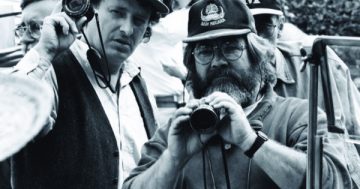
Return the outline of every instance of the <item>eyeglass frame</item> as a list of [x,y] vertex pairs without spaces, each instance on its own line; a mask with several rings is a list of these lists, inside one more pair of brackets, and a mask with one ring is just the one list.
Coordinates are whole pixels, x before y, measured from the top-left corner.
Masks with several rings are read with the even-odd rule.
[[[231,41],[231,37],[230,40],[228,39],[222,42],[220,43],[222,44],[216,43],[208,43],[210,44],[202,43],[203,44],[197,43],[195,46],[192,53],[197,63],[201,65],[206,65],[210,64],[213,60],[215,56],[215,49],[220,49],[221,54],[225,59],[225,60],[230,62],[233,61],[240,59],[246,47],[247,46],[243,43],[239,42],[239,40],[232,38],[232,40]],[[204,62],[197,56],[196,49],[201,45],[205,45],[212,46],[212,58],[209,59],[209,61]],[[239,55],[234,58],[229,58],[229,57],[225,55],[223,45],[227,43],[228,42],[232,42],[232,41],[236,41],[238,45],[239,43],[241,44],[236,47],[240,47],[236,50],[241,50],[241,52],[237,53],[230,53],[233,54],[237,54]],[[221,46],[221,48],[218,47]],[[218,51],[220,50],[216,50]]]
[[[17,38],[21,38],[28,32],[32,38],[37,39],[41,38],[40,37],[40,33],[42,28],[42,24],[44,23],[40,23],[35,21],[32,21],[28,24],[22,23],[17,26],[14,30],[15,35]],[[37,28],[36,29],[32,29],[33,26],[37,26]]]

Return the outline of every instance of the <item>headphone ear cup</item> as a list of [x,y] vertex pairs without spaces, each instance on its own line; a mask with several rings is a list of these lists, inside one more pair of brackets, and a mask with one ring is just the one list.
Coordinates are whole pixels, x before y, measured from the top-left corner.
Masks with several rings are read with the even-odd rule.
[[103,77],[104,75],[104,74],[101,68],[100,64],[102,61],[101,55],[95,50],[96,49],[91,48],[87,51],[87,58],[90,64],[90,65],[94,71],[95,70],[98,74],[99,72]]
[[92,21],[92,17],[93,18],[95,14],[95,10],[93,6],[91,5],[90,4],[89,10],[86,12],[85,17],[87,18],[86,23],[90,21],[91,19]]

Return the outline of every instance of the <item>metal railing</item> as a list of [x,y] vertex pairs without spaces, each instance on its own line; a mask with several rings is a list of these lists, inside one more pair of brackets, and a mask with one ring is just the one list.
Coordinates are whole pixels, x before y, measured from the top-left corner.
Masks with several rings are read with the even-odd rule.
[[327,115],[328,127],[328,131],[334,133],[343,133],[344,131],[335,126],[335,117],[333,101],[331,91],[331,86],[330,82],[329,67],[327,60],[326,47],[331,45],[346,46],[356,46],[360,47],[360,37],[347,37],[327,36],[325,37],[320,37],[316,38],[313,44],[311,54],[309,57],[310,69],[310,80],[309,111],[309,123],[308,144],[306,186],[307,189],[321,189],[322,185],[322,154],[323,150],[322,143],[323,139],[321,136],[317,136],[316,132],[317,128],[318,86],[318,81],[319,65],[325,102],[325,111]]

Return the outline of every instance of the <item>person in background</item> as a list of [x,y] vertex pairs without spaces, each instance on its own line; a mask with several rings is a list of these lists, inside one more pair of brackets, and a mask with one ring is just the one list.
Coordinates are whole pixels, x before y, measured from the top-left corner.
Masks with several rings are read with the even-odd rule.
[[[28,52],[15,68],[13,74],[29,77],[43,82],[53,96],[52,109],[49,113],[47,122],[38,136],[19,152],[12,157],[12,182],[15,189],[28,189],[49,188],[53,189],[76,188],[121,188],[124,180],[140,158],[140,148],[152,135],[157,126],[153,113],[152,105],[147,94],[146,87],[140,75],[140,71],[137,66],[126,61],[138,44],[150,37],[149,31],[152,25],[158,21],[161,15],[167,14],[168,8],[159,0],[90,0],[96,13],[93,19],[83,17],[76,19],[69,17],[65,12],[61,12],[62,7],[61,2],[57,4],[51,15],[45,18],[43,22],[39,42],[32,48]],[[77,39],[79,32],[83,34],[81,40]]]
[[15,35],[19,40],[20,44],[22,47],[23,52],[27,52],[38,43],[40,36],[44,18],[50,15],[56,4],[60,0],[22,0],[21,4],[20,4],[22,11],[21,23],[16,27],[15,31]]
[[[21,22],[15,29],[15,37],[17,37],[20,43],[21,48],[16,47],[9,49],[10,51],[0,52],[0,73],[8,74],[12,71],[11,67],[17,64],[28,50],[34,46],[38,42],[40,35],[40,30],[42,26],[43,20],[46,16],[50,15],[51,11],[54,9],[55,5],[58,0],[22,0],[20,4],[21,10],[22,8]],[[10,183],[10,160],[6,160],[8,161],[0,162],[0,188],[5,189],[11,188]]]
[[7,73],[11,72],[12,67],[16,65],[21,59],[27,51],[37,43],[40,36],[40,32],[42,25],[43,19],[50,14],[58,0],[23,0],[19,3],[22,10],[21,21],[19,25],[15,28],[14,33],[16,39],[19,43],[19,46],[14,47],[0,50],[0,73]]
[[[246,1],[255,19],[255,23],[258,35],[268,40],[275,47],[275,55],[271,63],[276,68],[277,82],[274,89],[278,95],[286,97],[296,97],[304,99],[309,99],[310,68],[306,68],[303,73],[300,71],[303,61],[301,57],[300,50],[305,45],[311,45],[307,36],[303,33],[301,39],[298,39],[300,35],[292,36],[296,33],[284,33],[283,28],[285,20],[281,7],[280,1],[274,0],[262,0],[258,1]],[[327,57],[330,75],[330,81],[332,88],[332,93],[336,122],[336,127],[344,131],[345,136],[352,135],[360,136],[360,118],[354,115],[360,115],[360,94],[351,78],[349,69],[346,65],[335,53],[331,48],[327,47]],[[351,174],[354,184],[354,188],[359,188],[360,184],[360,166],[359,164],[360,158],[353,144],[346,143],[346,157],[348,164],[348,168]],[[319,92],[318,103],[320,108],[325,109],[325,102],[322,87],[319,83]],[[333,141],[343,143],[345,142]]]
[[[124,189],[161,188],[185,188],[189,189],[208,188],[298,188],[305,187],[306,169],[306,159],[308,131],[308,102],[302,99],[294,98],[284,98],[276,95],[272,88],[276,81],[275,71],[269,62],[274,50],[268,42],[255,34],[255,25],[252,15],[242,0],[201,0],[189,9],[188,36],[184,41],[188,44],[185,50],[184,61],[190,75],[194,97],[186,106],[178,109],[171,118],[169,124],[158,129],[154,136],[144,145],[141,158],[138,165],[124,183]],[[324,148],[322,176],[322,187],[327,188],[351,188],[351,181],[346,165],[341,144],[331,144],[325,139]],[[207,105],[218,111],[221,119],[216,126],[206,132],[195,129],[192,120],[194,110],[203,105]],[[322,136],[327,135],[326,115],[319,109],[317,135]],[[204,122],[210,118],[205,116],[198,120]]]

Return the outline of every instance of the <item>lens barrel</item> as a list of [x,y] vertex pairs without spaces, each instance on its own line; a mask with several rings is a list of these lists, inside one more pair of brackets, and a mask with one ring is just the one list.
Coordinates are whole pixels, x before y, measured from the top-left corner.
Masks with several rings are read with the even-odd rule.
[[190,118],[190,125],[195,132],[200,133],[210,133],[214,131],[219,120],[219,114],[215,111],[213,107],[207,104],[201,104],[191,113]]
[[91,5],[90,0],[63,0],[62,7],[63,5],[63,11],[68,15],[74,18],[82,18],[80,17],[86,16],[88,21],[89,21],[93,18],[94,14],[94,10],[92,6]]

